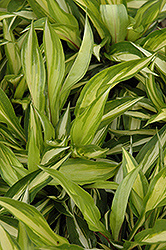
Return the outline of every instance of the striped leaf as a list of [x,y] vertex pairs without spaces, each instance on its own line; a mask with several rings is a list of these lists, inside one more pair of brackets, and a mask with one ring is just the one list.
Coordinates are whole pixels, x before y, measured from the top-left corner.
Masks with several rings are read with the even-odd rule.
[[11,29],[10,29],[8,20],[6,19],[4,19],[3,22],[3,31],[4,39],[5,39],[11,42],[5,45],[5,49],[6,55],[8,59],[8,65],[10,74],[14,73],[16,75],[18,74],[21,67],[21,65],[20,52],[18,47]]
[[99,211],[97,207],[94,203],[93,199],[90,195],[74,182],[73,182],[67,178],[61,173],[58,171],[54,169],[50,169],[42,167],[43,170],[57,180],[60,184],[65,190],[75,203],[82,213],[89,226],[90,230],[103,232],[104,235],[109,236],[109,234],[100,220],[101,216]]
[[22,250],[32,250],[36,249],[34,248],[34,244],[32,242],[29,238],[28,233],[27,233],[25,225],[21,222],[19,222],[18,232],[18,236],[17,240]]
[[[158,138],[157,134],[155,135],[154,135],[144,147],[142,147],[138,154],[137,153],[136,160],[137,162],[142,164],[143,168],[142,167],[143,173],[144,173],[153,166],[156,162],[159,155],[159,149]],[[163,127],[158,133],[161,140],[161,143],[164,150],[166,146],[166,132],[165,130],[166,126],[163,126]],[[146,156],[145,154],[144,152],[146,152]]]
[[[158,244],[165,243],[166,241],[166,220],[162,219],[158,220],[157,220],[153,228],[146,229],[141,232],[140,232],[135,236],[134,240],[140,244],[144,245],[153,244]],[[161,249],[160,248],[157,248],[157,249]],[[162,249],[164,249],[165,248],[161,248]]]
[[28,167],[29,171],[34,171],[38,169],[38,166],[37,166],[40,162],[40,153],[42,149],[43,145],[43,141],[41,127],[40,121],[32,105],[31,104],[30,109],[29,125],[28,130]]
[[98,32],[100,36],[102,39],[107,36],[109,36],[109,33],[106,27],[103,22],[101,17],[99,7],[100,9],[100,3],[94,0],[89,1],[87,0],[74,0],[74,2],[85,11],[92,22],[94,26]]
[[114,175],[117,170],[117,164],[113,163],[105,162],[104,161],[98,162],[90,161],[92,160],[82,159],[77,158],[75,159],[69,159],[63,164],[62,165],[59,170],[65,177],[71,180],[80,185],[82,185],[92,183],[97,181],[106,180],[110,178]]
[[128,79],[132,77],[137,73],[143,68],[147,66],[149,64],[153,57],[148,57],[150,58],[145,58],[136,60],[132,60],[127,62],[124,62],[106,69],[105,69],[90,79],[83,89],[77,102],[75,110],[75,114],[81,113],[84,109],[90,105],[94,100],[105,91],[109,89],[111,89],[115,86],[121,81],[127,80]]
[[[159,110],[163,107],[165,106],[164,98],[163,94],[156,81],[155,82],[155,78],[154,75],[150,74],[148,74],[148,78],[146,78],[146,85],[147,93],[150,99],[154,105],[157,110]],[[153,72],[154,68],[154,63],[153,63],[150,68]]]
[[151,117],[146,124],[146,125],[156,122],[162,121],[166,121],[166,109],[164,108],[162,108],[158,113],[158,114]]
[[149,188],[145,197],[144,202],[145,212],[149,211],[159,206],[160,202],[165,199],[166,191],[165,183],[166,181],[166,167],[164,167],[154,178],[151,182]]
[[30,91],[31,97],[34,105],[40,112],[44,112],[45,106],[45,93],[44,95],[45,89],[45,77],[46,79],[45,73],[45,69],[43,60],[42,55],[40,51],[38,43],[37,36],[35,32],[33,23],[32,21],[31,27],[24,41],[22,48],[21,56],[22,58],[22,64],[27,84]]
[[35,109],[35,111],[37,114],[39,118],[43,128],[44,132],[44,140],[45,142],[49,141],[53,139],[55,139],[55,130],[52,124],[49,120],[47,116],[44,114],[40,112],[38,111],[40,110]]
[[59,32],[64,39],[66,36],[67,41],[71,43],[71,46],[72,44],[76,50],[80,47],[80,42],[78,25],[77,21],[74,16],[70,14],[65,12],[64,10],[60,8],[59,4],[55,1],[51,0],[28,0],[28,1],[37,17],[39,18],[48,17],[49,21],[52,23],[58,24],[57,25],[59,29]]
[[8,249],[15,250],[21,250],[21,249],[17,243],[10,235],[3,227],[3,226],[0,225],[0,236],[1,234],[0,242],[1,250],[10,250]]
[[65,66],[65,62],[63,50],[62,45],[55,31],[54,30],[46,20],[44,31],[44,47],[46,58],[47,67],[48,81],[48,90],[49,104],[51,121],[55,127],[59,119],[59,106],[60,98],[59,100],[60,95],[59,95],[62,84],[63,76],[64,78]]
[[69,103],[67,108],[63,115],[61,117],[56,128],[56,132],[57,138],[61,139],[62,138],[65,136],[67,136],[69,134],[70,128],[71,119],[70,114],[70,103]]
[[124,97],[123,98],[115,99],[117,100],[110,101],[106,103],[105,114],[103,115],[100,127],[107,124],[111,123],[114,119],[121,115],[126,111],[131,108],[131,107],[142,99],[144,98],[142,97],[136,98]]
[[115,195],[113,199],[111,210],[110,219],[110,225],[112,232],[112,234],[115,240],[118,240],[119,232],[121,227],[124,220],[125,214],[129,196],[132,188],[134,184],[138,174],[141,166],[138,166],[128,173],[126,176],[119,185],[119,186],[116,191]]
[[101,16],[104,23],[108,29],[111,35],[112,39],[112,43],[117,43],[122,41],[126,39],[125,38],[127,34],[127,28],[129,23],[128,14],[126,8],[123,4],[112,4],[110,5],[101,5],[100,8]]
[[10,101],[2,89],[0,87],[0,121],[6,124],[13,133],[16,134],[21,141],[25,141],[25,136],[22,128],[16,116],[13,108]]
[[85,74],[86,73],[91,59],[93,47],[93,34],[87,17],[86,19],[84,31],[84,35],[82,43],[80,49],[76,58],[64,82],[61,92],[61,107],[63,106],[69,94],[72,87],[81,79],[82,79]]
[[142,47],[147,50],[155,52],[161,49],[165,46],[166,46],[166,28],[159,30],[155,30],[155,31],[151,33],[146,37],[145,38],[141,44]]
[[9,186],[11,186],[15,183],[21,178],[27,174],[28,174],[28,172],[24,167],[18,160],[11,149],[0,143],[0,170],[2,178],[6,181]]
[[54,246],[61,245],[68,242],[67,241],[67,240],[58,235],[55,234],[48,225],[46,221],[43,216],[39,213],[37,209],[32,206],[27,204],[23,202],[17,201],[10,198],[8,198],[0,197],[0,205],[8,210],[9,212],[26,226],[26,229],[30,238],[36,245],[41,246],[45,244],[46,245],[56,245]]
[[[40,190],[44,187],[49,183],[51,182],[52,178],[47,173],[42,171],[43,172],[38,173],[32,181],[31,181],[29,185],[30,201],[32,201],[38,192]],[[68,159],[71,154],[70,152],[69,154],[68,154],[63,158],[56,163],[56,164],[51,167],[53,169],[57,169]],[[56,184],[58,185],[58,181]]]
[[[80,115],[76,116],[76,117],[70,131],[72,143],[75,145],[86,145],[91,143],[98,128],[101,121],[104,110],[105,105],[108,95],[108,89],[106,92],[102,94]],[[84,131],[84,133],[81,132]]]

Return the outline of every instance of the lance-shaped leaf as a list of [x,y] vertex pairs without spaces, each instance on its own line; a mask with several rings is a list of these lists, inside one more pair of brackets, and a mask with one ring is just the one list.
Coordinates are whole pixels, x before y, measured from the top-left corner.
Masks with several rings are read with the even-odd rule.
[[[38,173],[35,177],[30,183],[29,185],[30,201],[32,201],[37,193],[44,187],[49,183],[50,183],[52,179],[49,174],[46,174],[48,173],[41,171],[43,172]],[[57,169],[68,159],[71,154],[72,153],[70,153],[65,156],[65,157],[60,160],[54,165],[50,168]],[[59,183],[57,182],[56,184],[58,185]]]
[[140,167],[142,166],[138,166],[126,175],[126,176],[120,184],[116,191],[115,195],[113,199],[111,210],[110,219],[110,225],[114,239],[117,240],[119,235],[120,229],[124,220],[125,214],[129,196],[134,183],[140,170]]
[[91,0],[92,1],[86,0],[74,0],[74,2],[80,6],[88,15],[92,22],[99,34],[102,39],[107,36],[109,36],[109,33],[106,27],[103,22],[101,17],[99,7],[100,9],[100,5],[99,1]]
[[43,143],[41,127],[40,121],[37,114],[36,115],[35,109],[34,109],[31,104],[30,111],[30,115],[28,133],[28,168],[30,171],[34,171],[39,168],[37,166],[40,162],[40,152],[42,149]]
[[142,34],[146,32],[146,31],[152,23],[156,21],[165,3],[165,1],[163,0],[156,0],[152,1],[147,1],[139,8],[135,17],[134,18],[134,22],[133,27],[131,27],[128,31],[128,40],[134,41],[138,39]]
[[67,178],[63,174],[58,171],[54,169],[49,169],[42,167],[43,170],[57,180],[60,184],[65,190],[75,203],[82,213],[89,226],[90,230],[95,231],[99,231],[105,235],[105,236],[109,236],[108,232],[100,220],[101,216],[99,211],[93,200],[93,199],[90,195],[90,194],[85,191],[79,186],[78,185]]
[[42,55],[40,51],[38,43],[37,36],[35,32],[33,23],[32,21],[31,27],[24,41],[22,48],[22,53],[21,53],[23,69],[24,71],[27,84],[30,91],[31,97],[35,107],[36,107],[39,111],[44,112],[45,106],[45,77],[46,79],[45,73],[45,69],[43,60]]
[[70,130],[71,119],[70,114],[70,103],[69,103],[67,108],[63,115],[61,117],[58,123],[56,128],[56,132],[57,138],[61,139],[62,138],[65,136],[67,136],[69,134]]
[[147,193],[144,200],[145,212],[149,211],[157,207],[162,201],[165,197],[166,193],[166,189],[165,185],[166,181],[166,167],[164,167],[154,178],[151,182]]
[[12,238],[8,232],[0,225],[0,236],[1,234],[0,241],[0,246],[2,250],[10,250],[8,249],[15,250],[21,250],[20,246],[18,244],[14,238]]
[[35,109],[36,112],[39,118],[43,128],[44,132],[44,138],[45,142],[50,140],[55,139],[55,130],[51,122],[50,122],[48,117],[44,114],[39,111],[40,110]]
[[8,20],[4,19],[3,22],[3,35],[6,40],[10,41],[11,42],[5,45],[5,49],[6,55],[8,59],[8,65],[10,72],[10,74],[13,73],[16,75],[19,71],[21,67],[20,51],[19,50],[17,45],[13,34],[11,29],[10,29]]
[[141,44],[141,47],[142,45],[144,49],[155,52],[156,51],[157,51],[161,49],[165,46],[166,46],[166,28],[163,29],[157,30],[155,30],[155,31],[151,33],[146,37],[145,38]]
[[27,233],[25,225],[21,222],[19,222],[18,233],[18,239],[17,239],[20,246],[22,250],[32,250],[36,249],[34,248],[34,244],[32,242],[29,238],[28,233]]
[[65,68],[65,62],[63,50],[62,45],[55,31],[50,25],[46,20],[44,31],[44,47],[46,58],[48,77],[48,92],[49,104],[51,121],[55,127],[59,119],[59,106],[60,98],[59,100],[60,95],[60,91],[62,84],[62,80],[64,76]]
[[114,66],[112,66],[100,72],[90,79],[83,89],[77,102],[75,110],[75,114],[81,113],[84,109],[90,105],[96,98],[108,89],[112,89],[115,86],[121,81],[127,80],[128,79],[132,77],[137,73],[143,68],[147,66],[152,59],[154,57],[148,57],[150,58],[146,58],[128,61],[129,62],[124,62]]
[[68,96],[72,87],[81,79],[82,79],[85,74],[87,70],[91,59],[93,47],[93,34],[87,17],[85,23],[84,35],[82,43],[76,59],[75,60],[72,67],[69,72],[65,81],[62,87],[61,94],[61,103],[60,107],[62,107]]
[[117,170],[117,164],[105,162],[103,161],[99,162],[95,162],[90,160],[75,158],[77,159],[70,159],[63,164],[60,168],[59,171],[63,174],[69,179],[73,181],[78,184],[82,185],[92,183],[101,180],[105,180],[110,178],[114,175]]
[[[159,153],[159,149],[158,138],[157,134],[153,136],[148,143],[146,143],[144,147],[142,147],[138,154],[137,153],[136,160],[137,162],[142,164],[143,168],[142,169],[144,174],[149,168],[151,168],[157,160]],[[164,150],[166,146],[166,126],[163,126],[163,127],[158,133],[160,137],[162,146]],[[146,154],[146,156],[144,152],[148,152]]]
[[153,1],[149,1],[147,2],[139,8],[135,17],[136,22],[134,26],[134,28],[136,28],[142,25],[144,26],[145,30],[156,20],[161,10],[165,3],[165,1],[163,0],[155,0]]
[[166,108],[162,108],[157,115],[152,116],[148,121],[146,125],[156,122],[162,121],[166,121]]
[[111,35],[112,39],[112,43],[117,43],[122,41],[126,39],[125,38],[127,34],[127,28],[129,23],[128,14],[126,8],[123,4],[113,4],[111,5],[101,5],[100,7],[101,15],[102,19],[109,31]]
[[78,25],[76,18],[72,15],[63,11],[63,10],[56,1],[50,0],[28,0],[28,1],[37,17],[39,18],[48,17],[48,18],[51,23],[55,23],[60,28],[58,33],[63,38],[61,39],[66,39],[70,44],[74,46],[75,49],[78,49],[80,45],[80,41]]
[[144,98],[142,97],[135,98],[127,97],[122,97],[124,98],[119,98],[112,101],[107,102],[106,105],[104,115],[103,115],[100,127],[102,127],[110,123],[116,118],[121,115],[131,107],[142,99]]
[[[146,78],[146,85],[147,93],[150,99],[154,105],[157,110],[159,110],[163,107],[165,106],[164,97],[162,92],[155,79],[154,75],[150,74],[148,74],[148,78]],[[152,63],[152,65],[150,67],[151,70],[154,71],[154,63]]]
[[2,178],[11,186],[21,178],[27,174],[28,172],[18,160],[11,149],[0,143],[0,170]]
[[[151,228],[144,230],[143,231],[138,233],[134,238],[135,242],[139,243],[143,245],[144,244],[158,244],[165,243],[166,241],[166,220],[162,219],[158,220],[157,220],[153,228]],[[162,249],[164,249],[163,247]]]
[[26,229],[31,240],[37,245],[41,246],[45,244],[46,245],[56,245],[54,246],[61,245],[68,242],[67,241],[67,240],[60,236],[55,234],[51,229],[44,218],[39,212],[36,208],[23,202],[17,201],[10,198],[8,198],[0,197],[0,205],[8,210],[9,212],[26,226]]
[[[138,167],[138,164],[132,156],[132,155],[128,153],[124,148],[123,151],[123,157],[124,157],[123,161],[125,162],[124,166],[125,170],[125,172],[129,173],[130,172],[134,169]],[[145,194],[144,193],[144,188],[140,175],[138,175],[136,179],[134,184],[133,185],[133,190],[143,199]]]
[[11,103],[6,95],[2,89],[0,87],[0,121],[6,124],[12,131],[13,132],[18,136],[18,138],[24,141],[25,141],[25,136],[22,128],[16,116],[13,108],[11,104]]
[[97,98],[82,114],[77,116],[75,119],[71,129],[71,139],[73,144],[78,145],[86,145],[91,143],[98,128],[101,121],[104,110],[105,104],[108,96],[109,90],[107,90],[107,91]]

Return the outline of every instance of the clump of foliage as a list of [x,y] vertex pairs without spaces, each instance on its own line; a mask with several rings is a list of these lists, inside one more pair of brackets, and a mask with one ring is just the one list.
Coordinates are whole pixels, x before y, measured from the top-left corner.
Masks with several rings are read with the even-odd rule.
[[108,0],[0,0],[0,27],[1,31],[0,48],[0,204],[0,250],[67,249],[75,250],[88,249],[161,250],[166,248],[166,143],[166,95],[165,91],[166,77],[166,28],[160,28],[160,22],[166,18],[165,0],[134,1]]

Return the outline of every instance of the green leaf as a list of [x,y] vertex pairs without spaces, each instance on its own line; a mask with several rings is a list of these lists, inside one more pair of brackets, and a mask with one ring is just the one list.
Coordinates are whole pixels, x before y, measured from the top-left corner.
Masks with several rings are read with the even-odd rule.
[[44,47],[46,58],[47,67],[48,81],[48,92],[49,102],[50,114],[50,118],[54,126],[56,125],[59,119],[59,109],[60,95],[59,95],[62,84],[63,76],[64,78],[65,66],[65,60],[62,45],[55,31],[51,26],[48,21],[45,22],[44,35]]
[[34,250],[35,248],[34,249],[34,244],[31,242],[27,233],[25,225],[21,222],[19,222],[18,235],[18,239],[17,239],[20,246],[22,250]]
[[99,7],[100,9],[100,5],[99,1],[91,0],[92,1],[86,0],[74,0],[74,2],[84,10],[87,14],[91,20],[94,26],[98,32],[101,38],[102,39],[107,36],[109,36],[109,33],[106,27],[103,22],[101,17]]
[[100,127],[110,123],[117,117],[121,115],[126,111],[131,108],[131,107],[142,99],[144,98],[142,97],[135,98],[127,97],[122,97],[124,98],[120,98],[107,102],[106,105],[105,110],[105,114],[103,115]]
[[135,237],[134,240],[137,242],[145,244],[160,244],[166,242],[166,220],[162,219],[163,220],[159,219],[161,220],[157,220],[153,228],[151,228],[144,230],[143,231],[138,233]]
[[39,18],[48,17],[50,22],[55,24],[58,25],[59,30],[56,31],[61,34],[62,37],[67,39],[74,47],[76,49],[78,49],[80,45],[80,41],[78,25],[77,21],[74,16],[62,10],[57,2],[52,0],[28,0],[34,12],[37,16]]
[[56,134],[58,139],[62,139],[63,137],[68,135],[70,131],[71,122],[70,111],[70,103],[69,103],[67,108],[63,115],[61,116],[56,128]]
[[10,250],[8,249],[15,250],[21,250],[21,249],[17,243],[4,228],[0,225],[0,236],[1,234],[0,242],[0,246],[1,250]]
[[45,142],[55,139],[55,130],[52,124],[49,120],[47,116],[39,111],[40,110],[35,109],[35,111],[37,114],[39,118],[43,128],[44,132],[44,140]]
[[115,182],[109,181],[100,181],[100,180],[92,184],[85,185],[85,188],[91,188],[89,189],[93,188],[102,189],[115,190],[117,189],[119,185]]
[[[132,156],[132,155],[128,153],[124,148],[123,151],[123,159],[125,167],[125,171],[128,173],[132,171],[134,169],[138,167],[138,164]],[[134,184],[133,185],[133,189],[143,200],[144,196],[144,191],[142,183],[140,176],[141,175],[138,175],[135,180]]]
[[81,113],[85,108],[86,108],[104,92],[109,89],[111,89],[115,86],[121,81],[127,80],[128,79],[132,77],[142,69],[147,66],[152,59],[152,57],[148,57],[150,58],[145,58],[141,59],[133,60],[126,62],[121,63],[117,65],[115,65],[103,70],[90,79],[83,89],[77,102],[75,110],[75,114]]
[[96,145],[90,144],[89,145],[77,146],[73,148],[73,154],[77,157],[85,158],[89,159],[94,158],[92,159],[103,158],[101,157],[105,158],[106,157],[106,153],[107,153],[109,149],[107,148],[104,149]]
[[[36,177],[31,181],[29,185],[30,201],[32,201],[33,200],[35,196],[38,192],[39,191],[49,183],[51,182],[52,178],[47,173],[42,171],[43,172],[38,173]],[[54,165],[50,168],[57,169],[69,158],[69,157],[71,153],[70,153],[65,156],[65,157],[60,160]],[[58,181],[57,184],[58,186]]]
[[134,26],[134,28],[136,28],[142,25],[144,26],[145,30],[156,20],[159,14],[165,3],[165,1],[161,0],[155,0],[153,1],[149,1],[147,2],[139,8],[135,17],[136,22]]
[[66,78],[62,87],[61,94],[61,104],[60,106],[61,108],[64,104],[69,94],[71,89],[79,80],[83,78],[83,77],[87,71],[91,58],[92,54],[94,41],[93,40],[93,34],[89,23],[88,18],[86,18],[84,32],[83,40],[79,51],[77,56],[74,62],[72,67],[69,72]]
[[27,174],[28,172],[24,167],[18,160],[10,148],[7,147],[1,143],[0,144],[0,170],[2,178],[11,186],[21,178]]
[[12,131],[12,132],[18,136],[18,138],[24,141],[25,141],[25,136],[22,128],[16,116],[13,108],[11,104],[11,103],[6,95],[2,89],[0,87],[0,118],[1,122],[5,123]]
[[82,185],[92,183],[98,181],[105,180],[110,178],[114,175],[117,170],[117,164],[109,163],[102,161],[101,162],[83,159],[75,158],[77,159],[69,159],[63,164],[62,165],[59,170],[65,177],[73,181],[78,184]]
[[54,148],[47,151],[46,152],[43,156],[41,162],[42,165],[49,163],[52,159],[59,155],[60,153],[65,151],[66,150],[70,148],[70,146],[66,147]]
[[162,108],[158,113],[158,114],[151,117],[146,124],[146,126],[149,124],[156,122],[162,121],[166,121],[166,108]]
[[[154,165],[154,164],[157,160],[159,154],[159,150],[158,137],[156,133],[150,140],[144,147],[142,147],[138,154],[137,153],[136,160],[137,162],[142,164],[143,168],[142,167],[143,173],[144,173]],[[163,126],[163,127],[158,133],[161,139],[161,144],[162,142],[163,149],[165,149],[166,143],[165,145],[166,139],[166,126]],[[146,156],[145,154],[146,151]]]
[[[71,128],[71,139],[73,144],[76,145],[86,145],[91,143],[98,128],[101,121],[104,110],[105,104],[109,93],[108,89],[107,91],[99,96],[81,115],[76,116],[76,117],[73,124]],[[84,133],[81,132],[84,131]]]
[[45,77],[46,79],[45,73],[45,69],[43,60],[42,55],[40,51],[38,43],[37,36],[35,32],[33,22],[32,22],[30,31],[28,31],[28,33],[24,41],[21,54],[22,60],[23,69],[25,74],[26,81],[31,95],[32,101],[34,105],[40,112],[44,112],[45,106],[45,93],[44,95],[45,89]]
[[31,135],[29,135],[28,146],[28,170],[32,172],[33,171],[37,170],[38,168],[38,166],[40,162],[40,152],[38,147],[36,143],[34,132],[34,130],[32,129],[29,134]]
[[166,183],[166,167],[164,167],[154,178],[151,182],[148,190],[144,200],[145,212],[149,211],[156,208],[161,201],[165,198],[166,192],[165,181]]
[[37,168],[38,170],[38,165],[40,162],[40,151],[42,150],[43,142],[41,127],[40,121],[32,105],[30,107],[30,115],[28,133],[28,169],[31,171],[35,171]]
[[23,0],[10,0],[10,1],[7,7],[8,11],[11,12],[17,11],[21,9],[25,3],[27,1]]
[[[155,80],[155,79],[154,75],[150,74],[148,74],[148,78],[146,78],[146,85],[147,93],[150,99],[154,105],[157,110],[161,110],[160,109],[165,106],[164,97],[162,92],[160,88]],[[151,70],[154,71],[154,62],[150,67]]]
[[18,232],[18,221],[15,219],[11,217],[7,216],[5,216],[2,212],[2,215],[0,215],[0,223],[1,225],[12,237],[17,238]]
[[132,188],[139,172],[141,167],[142,166],[138,166],[127,174],[126,176],[119,185],[119,186],[116,191],[115,195],[113,199],[111,210],[110,219],[110,225],[114,239],[117,240],[119,235],[120,229],[124,220],[125,214],[129,196]]
[[161,49],[165,46],[166,46],[166,28],[158,30],[155,30],[155,31],[151,33],[147,36],[145,38],[141,44],[142,47],[147,50],[155,52]]
[[5,49],[6,55],[8,59],[8,65],[10,74],[15,73],[13,74],[17,75],[21,67],[21,65],[20,52],[15,40],[14,36],[9,26],[9,24],[8,20],[4,19],[3,22],[3,31],[4,39],[11,41],[9,43],[5,45]]
[[26,226],[26,229],[31,240],[36,244],[40,246],[44,244],[49,245],[56,245],[54,246],[61,245],[68,242],[67,241],[67,240],[57,235],[51,230],[43,216],[39,213],[37,209],[32,206],[27,204],[23,202],[17,201],[10,198],[8,198],[0,197],[0,205],[5,208],[11,213],[20,221]]
[[99,211],[96,205],[95,205],[92,197],[78,185],[67,178],[63,174],[58,171],[54,169],[49,169],[42,167],[43,170],[57,180],[60,184],[65,190],[75,203],[82,213],[89,226],[90,230],[95,231],[99,231],[108,236],[109,234],[100,220],[101,216]]
[[100,5],[100,10],[102,19],[104,23],[108,29],[111,35],[112,39],[112,43],[117,43],[122,41],[126,39],[125,38],[127,34],[127,28],[129,23],[128,14],[126,8],[123,4],[113,4],[111,5]]
[[77,245],[72,244],[68,245],[69,244],[64,244],[61,246],[56,247],[54,246],[49,246],[51,247],[48,246],[35,249],[38,250],[60,250],[58,249],[65,250],[83,250],[83,248]]

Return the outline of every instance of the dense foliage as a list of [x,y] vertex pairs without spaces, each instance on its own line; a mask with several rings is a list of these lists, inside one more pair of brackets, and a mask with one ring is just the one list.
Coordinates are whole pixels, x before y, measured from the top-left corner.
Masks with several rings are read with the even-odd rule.
[[131,1],[121,0],[0,0],[0,164],[0,250],[33,250],[66,249],[76,250],[87,249],[162,250],[166,249],[166,92],[166,29],[162,27],[162,22],[166,17],[165,0]]

